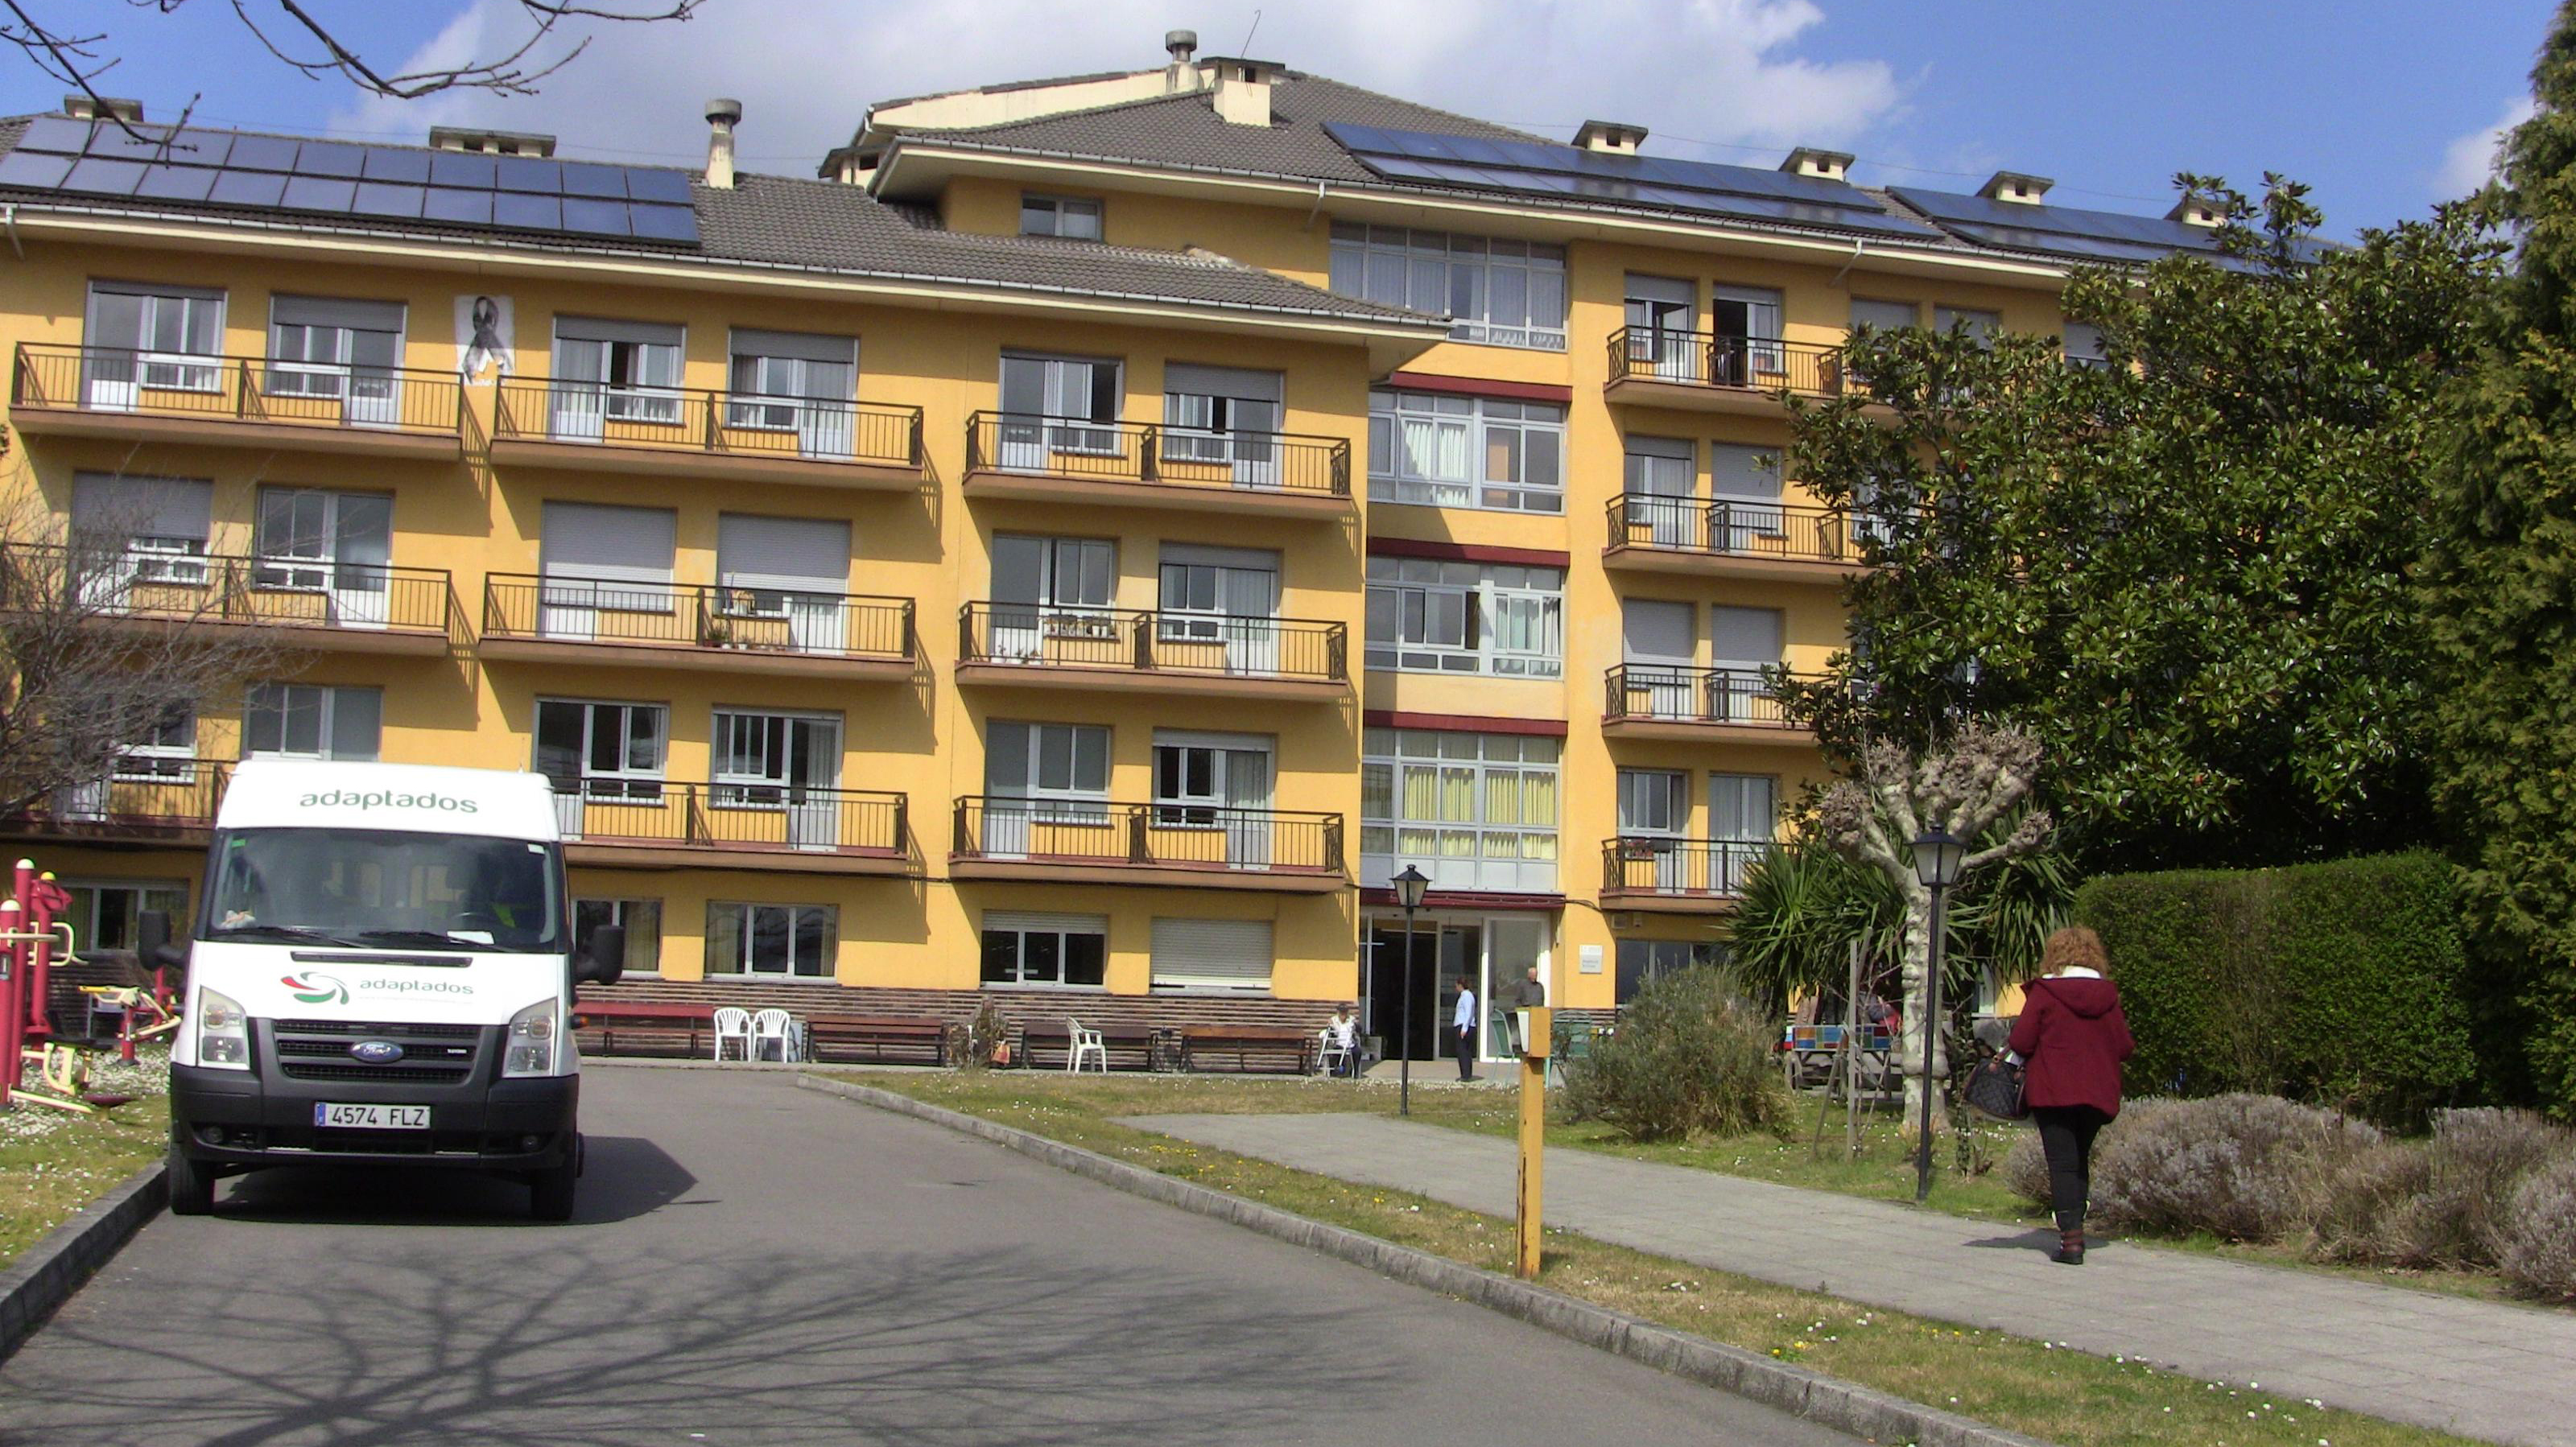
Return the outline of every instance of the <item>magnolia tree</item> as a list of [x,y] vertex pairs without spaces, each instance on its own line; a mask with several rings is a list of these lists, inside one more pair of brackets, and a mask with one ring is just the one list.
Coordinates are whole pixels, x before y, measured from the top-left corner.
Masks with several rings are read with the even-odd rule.
[[[1976,840],[2028,799],[2036,781],[2042,750],[2031,734],[1970,721],[1915,758],[1893,743],[1877,742],[1862,750],[1857,777],[1836,783],[1822,800],[1819,821],[1822,833],[1835,848],[1885,875],[1904,902],[1905,924],[1901,948],[1902,1034],[1899,1051],[1905,1076],[1905,1120],[1919,1120],[1924,1090],[1925,1030],[1934,1030],[1933,1077],[1947,1077],[1946,1049],[1929,1009],[1930,943],[1933,937],[1932,891],[1917,878],[1911,841],[1935,827],[1960,840]],[[1998,861],[2038,849],[2048,838],[2052,823],[2045,810],[2027,812],[2003,839],[1969,853],[1961,864],[1961,878]]]

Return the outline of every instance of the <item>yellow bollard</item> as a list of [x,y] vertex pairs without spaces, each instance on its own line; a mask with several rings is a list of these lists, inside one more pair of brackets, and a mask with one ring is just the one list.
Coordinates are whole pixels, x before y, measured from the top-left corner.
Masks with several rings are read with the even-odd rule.
[[1516,1229],[1518,1275],[1525,1280],[1537,1280],[1542,1262],[1542,1157],[1544,1141],[1546,1071],[1552,1048],[1552,1010],[1546,1007],[1520,1009],[1521,1067],[1518,1126],[1519,1158]]

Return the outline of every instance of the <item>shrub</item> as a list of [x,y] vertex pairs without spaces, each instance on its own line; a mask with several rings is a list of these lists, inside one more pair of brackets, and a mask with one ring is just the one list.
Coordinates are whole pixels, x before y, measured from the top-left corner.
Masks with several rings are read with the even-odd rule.
[[2007,1153],[2000,1169],[2000,1178],[2005,1186],[2020,1198],[2042,1208],[2052,1205],[2051,1189],[2047,1166],[2036,1131],[2026,1130],[2019,1133]]
[[2448,866],[2431,854],[2411,853],[2257,871],[2177,872],[2096,877],[2076,895],[2075,918],[2100,932],[2112,957],[2137,1049],[2125,1072],[2132,1091],[2200,1095],[2245,1091],[2343,1104],[2386,1124],[2414,1123],[2470,1080],[2474,1071],[2465,984],[2467,967]]
[[2499,1262],[2510,1203],[2521,1180],[2547,1163],[2576,1153],[2576,1135],[2525,1110],[2467,1109],[2439,1113],[2426,1151],[2430,1179],[2418,1221],[2419,1233],[2410,1265],[2493,1266]]
[[[2133,1103],[2098,1138],[2092,1165],[2092,1219],[2105,1226],[2156,1234],[2180,1235],[2203,1231],[2238,1240],[2272,1242],[2295,1236],[2321,1215],[2328,1179],[2357,1153],[2379,1144],[2379,1132],[2365,1124],[2274,1097],[2235,1094],[2199,1100],[2149,1099]],[[2025,1161],[2006,1166],[2016,1189],[2044,1204],[2047,1186],[2034,1141],[2027,1143]]]
[[2361,1264],[2389,1264],[2414,1259],[2427,1232],[2422,1219],[2425,1196],[2432,1182],[2429,1157],[2419,1142],[2388,1141],[2356,1151],[2327,1175],[2317,1219],[2310,1226],[2309,1254],[2320,1259]]
[[2576,1304],[2576,1156],[2564,1156],[2527,1176],[2513,1194],[2508,1215],[2498,1231],[2500,1265],[2509,1284],[2521,1294],[2545,1301]]
[[1721,968],[1704,966],[1668,973],[1650,981],[1620,1013],[1616,1031],[1595,1043],[1589,1056],[1571,1063],[1562,1097],[1569,1119],[1603,1121],[1635,1140],[1675,1139],[1698,1133],[1786,1132],[1791,1110],[1775,1058],[1776,1027],[1747,1001],[1734,974]]

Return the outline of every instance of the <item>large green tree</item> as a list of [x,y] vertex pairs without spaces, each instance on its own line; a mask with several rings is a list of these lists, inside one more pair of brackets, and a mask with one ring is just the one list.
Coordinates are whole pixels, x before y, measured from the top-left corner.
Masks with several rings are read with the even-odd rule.
[[2064,287],[2065,314],[2099,329],[2099,364],[2070,365],[2055,337],[1863,330],[1847,356],[1864,389],[1796,412],[1793,470],[1827,502],[1851,510],[1874,567],[1848,585],[1854,647],[1793,701],[1846,766],[1875,738],[1921,750],[1963,717],[2005,720],[2035,737],[2050,763],[2036,800],[2060,821],[2059,844],[2087,868],[2277,862],[2392,846],[2429,837],[2422,764],[2431,707],[2422,616],[2406,579],[2429,530],[2426,480],[2438,389],[2468,364],[2474,305],[2490,282],[2499,248],[2459,209],[2333,248],[2313,239],[2321,218],[2298,186],[2270,176],[2259,204],[2207,177],[2177,179],[2224,210],[2218,256],[2182,254],[2137,270],[2080,269]]
[[2462,891],[2480,956],[2497,970],[2485,1000],[2520,1007],[2486,1035],[2502,1053],[2521,1045],[2531,1086],[2561,1115],[2576,1117],[2576,337],[2576,20],[2576,5],[2562,8],[2533,75],[2538,112],[2508,138],[2498,183],[2481,201],[2520,238],[2517,263],[2488,316],[2490,351],[2487,363],[2459,387],[2455,447],[2435,476],[2439,533],[2423,572],[2440,697],[2435,797],[2461,867]]

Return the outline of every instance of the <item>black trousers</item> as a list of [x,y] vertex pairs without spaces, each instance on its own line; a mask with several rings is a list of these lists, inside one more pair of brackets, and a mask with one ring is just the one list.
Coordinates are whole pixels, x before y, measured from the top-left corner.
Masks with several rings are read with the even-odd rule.
[[2109,1118],[2095,1106],[2033,1106],[2031,1113],[2036,1124],[2050,1176],[2052,1207],[2060,1231],[2081,1230],[2089,1197],[2089,1163],[2094,1140]]
[[1477,1051],[1476,1045],[1478,1032],[1474,1026],[1458,1028],[1456,1050],[1461,1081],[1475,1078],[1473,1069]]

